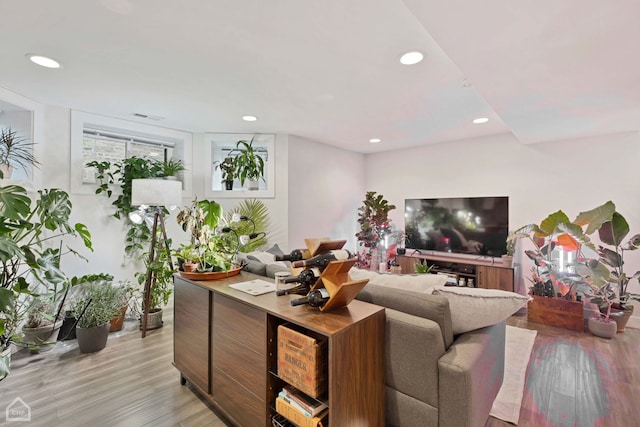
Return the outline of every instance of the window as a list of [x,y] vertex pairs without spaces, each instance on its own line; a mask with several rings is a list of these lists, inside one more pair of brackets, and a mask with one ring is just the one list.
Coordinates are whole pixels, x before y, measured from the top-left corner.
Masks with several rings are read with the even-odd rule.
[[192,159],[192,134],[187,132],[179,131],[76,111],[71,112],[71,192],[75,194],[94,194],[96,186],[93,168],[86,168],[86,163],[95,160],[118,161],[131,156],[145,157],[162,161],[170,159],[182,160],[187,171],[182,177],[184,194],[191,194]]
[[[275,134],[239,134],[207,133],[204,138],[207,143],[207,151],[205,155],[206,166],[205,170],[206,176],[206,197],[217,198],[275,198]],[[263,159],[265,163],[264,180],[259,180],[259,190],[249,190],[242,188],[238,179],[234,181],[233,190],[226,190],[222,178],[222,173],[215,165],[226,157],[235,148],[237,141],[243,140],[248,141],[253,140],[254,149]]]
[[82,145],[83,169],[82,180],[83,184],[96,184],[95,169],[85,165],[92,161],[105,161],[116,162],[133,156],[145,158],[156,161],[167,161],[173,157],[173,143],[147,139],[142,139],[97,129],[83,128],[83,134]]

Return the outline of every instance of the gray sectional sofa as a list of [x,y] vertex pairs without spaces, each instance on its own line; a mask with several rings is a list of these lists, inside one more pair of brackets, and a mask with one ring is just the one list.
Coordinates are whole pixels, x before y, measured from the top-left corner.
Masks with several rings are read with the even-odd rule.
[[504,373],[505,341],[505,322],[453,336],[449,303],[447,297],[394,289],[368,284],[357,298],[386,308],[386,420],[388,426],[399,427],[428,426],[453,427],[484,426],[496,396],[502,384]]
[[[368,283],[357,299],[386,307],[386,427],[461,427],[484,426],[496,396],[502,384],[504,373],[505,343],[505,321],[454,336],[449,301],[447,297],[380,286]],[[277,271],[289,269],[279,266],[259,264],[253,261],[244,268],[248,271],[270,277]]]

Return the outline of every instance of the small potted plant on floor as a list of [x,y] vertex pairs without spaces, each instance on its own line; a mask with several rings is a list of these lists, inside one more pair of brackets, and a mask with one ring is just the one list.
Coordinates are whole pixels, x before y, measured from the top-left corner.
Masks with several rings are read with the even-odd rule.
[[87,281],[80,285],[79,296],[73,310],[74,315],[78,320],[76,331],[79,349],[83,353],[91,353],[101,350],[106,346],[110,327],[110,319],[118,314],[122,306],[122,294],[112,281],[106,278],[95,278]]
[[162,239],[156,239],[155,258],[150,262],[149,253],[143,254],[142,259],[145,266],[145,271],[136,273],[137,280],[139,285],[142,290],[139,292],[141,303],[141,308],[140,327],[142,327],[142,322],[145,310],[144,289],[148,280],[151,280],[149,291],[149,307],[146,326],[146,330],[156,329],[163,326],[162,313],[163,315],[163,307],[167,305],[173,290],[173,275],[177,270],[173,268],[174,265],[170,260]]
[[28,314],[26,323],[22,326],[22,339],[21,344],[29,349],[33,353],[43,352],[52,349],[56,342],[63,320],[55,305],[45,297],[35,297],[28,308]]

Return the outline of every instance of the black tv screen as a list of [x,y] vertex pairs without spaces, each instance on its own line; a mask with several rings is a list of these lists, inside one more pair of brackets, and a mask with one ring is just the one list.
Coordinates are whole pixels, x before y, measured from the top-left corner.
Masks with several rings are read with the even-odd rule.
[[508,219],[508,197],[470,197],[466,198],[405,199],[405,231],[407,235],[407,248],[416,249],[423,249],[436,251],[498,257],[506,253],[506,240],[509,228]]

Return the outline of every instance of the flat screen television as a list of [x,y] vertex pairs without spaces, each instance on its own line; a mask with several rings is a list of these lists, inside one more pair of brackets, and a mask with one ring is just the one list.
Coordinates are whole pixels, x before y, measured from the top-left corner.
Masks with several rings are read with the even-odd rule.
[[506,240],[509,228],[508,219],[509,213],[508,204],[508,197],[494,197],[438,198],[426,199],[405,199],[405,231],[407,235],[406,247],[412,249],[422,249],[436,251],[496,257],[506,254]]

